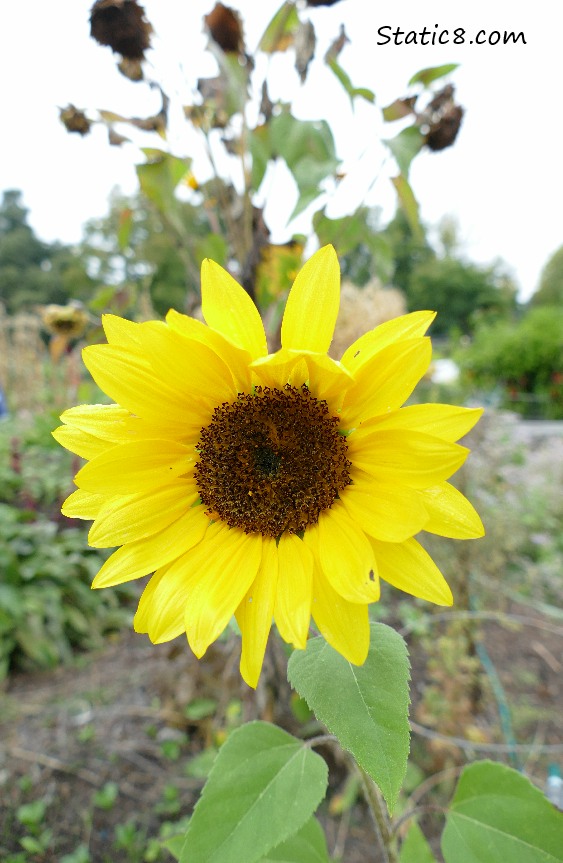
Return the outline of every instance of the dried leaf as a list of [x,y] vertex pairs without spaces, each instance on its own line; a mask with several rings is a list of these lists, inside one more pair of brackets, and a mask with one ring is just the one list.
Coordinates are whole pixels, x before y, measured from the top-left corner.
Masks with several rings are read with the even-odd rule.
[[295,50],[296,54],[295,67],[300,77],[301,83],[305,82],[309,65],[314,57],[316,44],[316,37],[314,27],[310,21],[306,21],[301,23],[295,35]]
[[418,96],[414,96],[394,100],[391,104],[382,109],[383,117],[385,121],[389,122],[404,118],[415,112],[415,107]]
[[340,31],[338,37],[331,43],[325,55],[325,62],[330,63],[331,60],[336,60],[346,44],[350,42],[350,40],[346,34],[343,23],[340,26]]
[[150,35],[152,31],[152,26],[145,17],[145,9],[134,0],[96,0],[91,9],[90,20],[91,29],[90,34],[99,44],[111,47],[113,51],[131,60],[143,60],[145,51],[150,47]]
[[113,128],[109,127],[108,130],[108,141],[111,146],[121,146],[123,143],[130,142],[130,139],[116,132]]
[[87,118],[84,112],[70,103],[66,108],[59,109],[59,116],[67,131],[71,133],[77,133],[83,136],[87,135],[90,131],[92,121]]

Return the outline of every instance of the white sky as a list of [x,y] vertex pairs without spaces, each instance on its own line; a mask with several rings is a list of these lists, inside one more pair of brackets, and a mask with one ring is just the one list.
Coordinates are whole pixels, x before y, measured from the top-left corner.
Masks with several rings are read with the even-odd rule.
[[[424,222],[435,225],[446,213],[457,216],[467,257],[486,264],[499,256],[505,260],[525,300],[537,286],[538,276],[549,255],[563,244],[561,146],[561,40],[563,8],[558,0],[486,0],[475,0],[470,4],[408,0],[343,0],[332,7],[304,10],[318,30],[317,65],[303,89],[280,56],[274,59],[275,82],[272,92],[294,102],[294,113],[303,118],[327,118],[331,124],[347,176],[329,207],[329,215],[338,216],[358,205],[375,173],[381,174],[366,202],[382,206],[385,219],[393,214],[396,199],[388,179],[392,162],[380,169],[386,152],[378,140],[393,136],[401,126],[381,123],[379,109],[407,92],[406,84],[414,71],[452,61],[462,64],[451,78],[467,114],[455,146],[441,153],[423,153],[414,160],[411,179]],[[84,221],[107,213],[109,190],[118,185],[129,194],[137,189],[134,164],[141,160],[137,146],[109,147],[101,125],[85,138],[68,134],[58,120],[58,107],[72,102],[95,118],[98,107],[137,116],[158,110],[158,96],[143,84],[131,84],[115,70],[115,56],[89,39],[89,10],[93,0],[30,0],[5,6],[0,18],[0,189],[22,188],[33,228],[45,240],[79,241]],[[186,104],[198,78],[215,74],[214,62],[203,51],[202,16],[210,11],[215,0],[143,0],[146,12],[156,31],[151,56],[156,72],[163,68],[165,88],[181,90]],[[379,44],[378,28],[386,26],[411,31],[464,29],[467,42],[479,31],[524,31],[527,44],[415,46]],[[342,21],[351,41],[339,59],[355,85],[371,88],[376,93],[377,109],[357,100],[354,114],[347,95],[321,61]],[[281,0],[230,0],[243,16],[248,47],[252,51]],[[276,243],[287,238],[286,220],[295,202],[282,170],[269,191],[274,194],[267,211]],[[174,127],[169,149],[177,155],[196,155],[196,145],[180,123]],[[144,147],[156,142],[138,138]]]

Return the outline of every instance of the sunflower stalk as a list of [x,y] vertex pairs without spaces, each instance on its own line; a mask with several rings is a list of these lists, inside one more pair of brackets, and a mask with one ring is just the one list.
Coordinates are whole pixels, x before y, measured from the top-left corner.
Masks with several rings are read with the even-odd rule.
[[358,770],[361,778],[364,797],[369,808],[373,823],[375,832],[381,851],[383,863],[399,863],[399,858],[397,847],[396,837],[392,829],[386,805],[382,795],[374,781],[359,765]]

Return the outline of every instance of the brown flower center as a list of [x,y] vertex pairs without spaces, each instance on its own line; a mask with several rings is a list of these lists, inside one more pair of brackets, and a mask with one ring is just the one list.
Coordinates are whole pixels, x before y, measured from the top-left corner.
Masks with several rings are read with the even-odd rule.
[[346,438],[338,433],[339,418],[330,415],[326,401],[314,398],[305,385],[298,389],[287,384],[282,390],[256,386],[253,395],[239,394],[236,402],[216,407],[210,424],[202,429],[197,446],[199,456],[195,473],[201,499],[210,517],[217,518],[248,533],[256,532],[278,538],[284,531],[296,533],[317,522],[321,512],[331,507],[341,491],[351,482]]

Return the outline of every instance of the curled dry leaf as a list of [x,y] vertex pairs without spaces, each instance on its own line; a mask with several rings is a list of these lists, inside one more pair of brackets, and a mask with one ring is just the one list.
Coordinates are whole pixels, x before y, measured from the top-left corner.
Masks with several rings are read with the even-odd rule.
[[143,60],[145,51],[150,47],[150,35],[152,31],[152,26],[145,17],[145,9],[134,0],[96,0],[91,9],[90,17],[91,31],[91,37],[100,44],[109,46],[115,52],[130,60]]
[[300,77],[302,84],[306,80],[308,68],[310,63],[314,57],[316,44],[316,37],[314,27],[310,21],[306,21],[301,23],[295,34],[295,50],[296,54],[295,63],[295,67]]
[[66,108],[59,109],[59,116],[61,120],[68,132],[77,133],[84,136],[90,132],[92,121],[88,119],[84,112],[70,103]]

